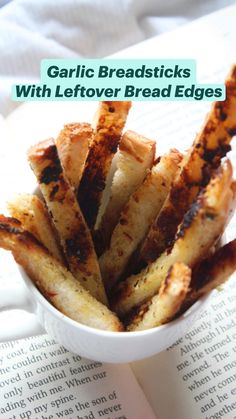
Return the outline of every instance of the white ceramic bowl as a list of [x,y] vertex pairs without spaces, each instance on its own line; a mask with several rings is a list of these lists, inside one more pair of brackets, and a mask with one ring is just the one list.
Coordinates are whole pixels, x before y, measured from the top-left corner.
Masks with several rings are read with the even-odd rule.
[[[167,348],[186,333],[187,331],[199,317],[206,305],[210,297],[211,293],[198,300],[193,306],[177,319],[165,325],[143,331],[131,332],[112,332],[99,330],[79,323],[67,317],[58,310],[50,303],[46,299],[37,288],[21,266],[19,266],[19,270],[26,286],[21,289],[21,295],[19,298],[23,303],[19,302],[17,291],[10,291],[5,293],[8,306],[20,308],[35,314],[43,329],[57,341],[70,351],[86,358],[102,362],[119,363],[125,363],[143,359],[154,355]],[[16,338],[33,335],[38,332],[36,322],[32,322],[27,326],[21,325],[13,332],[17,335],[9,338]],[[41,197],[40,190],[37,188],[32,192]],[[6,333],[4,330],[0,335],[1,339],[5,338]],[[0,299],[3,300],[3,294]]]
[[61,344],[70,351],[87,358],[103,362],[119,363],[130,362],[146,358],[158,353],[165,349],[186,333],[189,328],[199,316],[209,299],[210,294],[196,302],[193,306],[177,319],[165,325],[144,331],[130,332],[112,332],[95,329],[79,323],[65,316],[49,303],[39,291],[28,276],[20,266],[19,270],[25,282],[29,298],[33,307],[31,308],[37,317],[39,321],[48,334],[54,337],[57,342]]

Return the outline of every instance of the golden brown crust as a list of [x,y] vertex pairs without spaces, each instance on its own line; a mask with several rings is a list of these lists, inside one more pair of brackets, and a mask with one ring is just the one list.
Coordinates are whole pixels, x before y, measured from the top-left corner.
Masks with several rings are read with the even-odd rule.
[[144,181],[132,195],[123,209],[120,215],[119,221],[114,230],[112,235],[109,249],[102,255],[99,261],[103,280],[107,290],[110,290],[117,282],[127,266],[130,265],[130,257],[145,237],[149,227],[160,210],[168,193],[170,186],[179,167],[182,156],[177,150],[170,150],[170,152],[163,156],[147,175]]
[[136,133],[136,132],[129,130],[124,133],[121,139],[119,149],[132,156],[139,162],[141,163],[143,162],[146,155],[150,153],[153,155],[153,159],[154,161],[155,154],[156,142],[141,135]]
[[51,254],[63,263],[64,259],[62,251],[58,243],[56,232],[52,225],[46,208],[43,202],[35,195],[26,194],[17,195],[14,199],[9,202],[7,206],[11,216],[17,218],[21,223],[23,228],[28,231],[32,234],[49,250]]
[[236,269],[236,239],[235,239],[219,249],[210,257],[204,260],[194,272],[191,284],[191,291],[187,298],[187,304],[190,305],[205,294],[223,284],[230,276]]
[[60,160],[68,180],[77,192],[84,169],[89,149],[90,142],[92,141],[93,135],[93,131],[91,125],[87,123],[71,123],[64,126],[56,140],[56,144]]
[[201,131],[197,136],[191,148],[183,161],[182,168],[171,189],[165,204],[161,212],[153,224],[140,253],[140,257],[143,261],[148,262],[155,260],[158,255],[173,241],[178,225],[199,191],[201,187],[206,185],[213,170],[219,166],[221,160],[231,148],[230,143],[233,136],[236,135],[236,79],[235,75],[236,71],[234,66],[226,80],[226,100],[214,103]]
[[101,202],[102,194],[106,184],[107,175],[110,168],[111,162],[119,144],[123,128],[125,124],[128,113],[131,106],[131,102],[116,102],[109,101],[105,102],[100,102],[95,124],[94,131],[95,134],[89,151],[83,176],[81,182],[78,194],[78,199],[83,213],[90,228],[95,226],[97,216],[99,208]]
[[117,160],[116,169],[110,190],[110,198],[106,207],[99,226],[99,232],[101,237],[102,237],[105,248],[108,248],[110,241],[111,235],[118,222],[121,211],[128,201],[131,195],[142,183],[150,169],[152,168],[155,156],[156,143],[132,131],[127,131],[122,137],[117,155]]
[[178,312],[185,298],[188,291],[191,278],[191,269],[183,263],[176,262],[170,269],[166,277],[162,283],[158,294],[154,295],[150,300],[139,307],[136,313],[127,327],[129,331],[139,331],[159,326],[172,320]]
[[31,148],[28,153],[28,157],[47,205],[48,209],[59,235],[64,252],[70,268],[74,275],[83,285],[87,289],[100,301],[106,303],[107,301],[100,273],[97,257],[94,248],[92,238],[81,211],[72,188],[66,178],[59,160],[56,146],[53,140],[47,140]]
[[12,251],[16,261],[21,265],[44,296],[59,310],[67,316],[76,321],[94,328],[113,331],[122,331],[123,327],[121,323],[114,313],[113,313],[105,306],[90,295],[63,265],[52,256],[49,253],[31,234],[24,231],[15,225],[15,221],[0,215],[0,247]]
[[232,175],[232,166],[228,160],[214,175],[209,184],[201,194],[198,199],[194,204],[194,210],[190,209],[191,215],[187,213],[182,223],[179,227],[174,244],[168,249],[154,262],[149,265],[143,270],[139,274],[130,276],[126,281],[120,284],[114,297],[113,306],[114,310],[121,316],[123,316],[136,306],[153,296],[158,290],[170,267],[176,262],[183,262],[191,268],[195,266],[208,254],[209,250],[218,240],[225,228],[232,213],[232,206],[235,206],[235,191],[231,189]]

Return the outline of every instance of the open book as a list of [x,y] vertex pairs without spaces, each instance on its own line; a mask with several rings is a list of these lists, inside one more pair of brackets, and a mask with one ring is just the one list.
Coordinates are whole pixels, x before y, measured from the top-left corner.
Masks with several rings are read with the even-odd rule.
[[[201,317],[186,334],[169,349],[151,358],[128,365],[107,365],[83,359],[68,352],[46,335],[0,344],[0,418],[43,418],[52,419],[60,417],[89,419],[93,418],[166,419],[215,419],[222,418],[231,419],[236,417],[236,279],[234,275],[221,292],[216,292]],[[236,26],[236,5],[196,21],[173,32],[157,37],[115,55],[124,58],[196,58],[198,82],[223,82],[230,65],[235,60]],[[9,139],[0,150],[1,168],[0,179],[8,179],[7,185],[1,189],[1,209],[8,198],[15,192],[30,192],[34,186],[34,180],[25,161],[25,152],[29,145],[47,136],[57,134],[63,122],[90,120],[96,104],[74,103],[38,103],[24,104],[9,116],[1,126],[4,136]],[[126,127],[157,139],[158,155],[172,146],[182,149],[189,147],[211,104],[202,102],[149,102],[135,102]],[[20,281],[10,256],[1,251],[1,281]],[[12,314],[4,313],[0,316],[1,325],[7,323],[8,329],[22,314],[18,311]],[[235,237],[236,223],[234,218],[227,231],[227,241]],[[236,165],[236,148],[229,156]],[[9,154],[12,164],[9,168]],[[24,322],[29,320],[25,315]]]

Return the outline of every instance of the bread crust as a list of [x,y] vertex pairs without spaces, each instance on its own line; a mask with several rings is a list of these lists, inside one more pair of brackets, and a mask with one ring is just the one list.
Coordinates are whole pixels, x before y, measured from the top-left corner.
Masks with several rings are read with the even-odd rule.
[[[133,308],[141,304],[150,298],[157,292],[169,269],[176,262],[182,262],[189,266],[191,269],[199,263],[208,253],[210,248],[216,243],[223,232],[232,214],[232,207],[235,207],[235,190],[231,188],[232,178],[232,165],[228,160],[224,165],[220,167],[211,179],[210,183],[200,194],[189,210],[185,215],[183,220],[178,229],[175,239],[174,244],[170,247],[154,262],[149,265],[138,274],[130,277],[119,285],[116,293],[113,298],[113,309],[120,317],[124,316]],[[196,246],[196,242],[201,244]]]
[[58,242],[58,238],[55,229],[52,224],[48,213],[44,203],[40,200],[38,196],[30,194],[19,194],[7,204],[8,210],[12,217],[18,219],[21,223],[23,228],[28,231],[36,237],[49,251],[55,258],[64,263],[65,261],[62,250]]
[[195,198],[201,187],[203,187],[207,184],[212,173],[220,164],[221,160],[231,148],[230,145],[232,138],[236,133],[236,65],[234,65],[225,81],[226,89],[226,97],[225,101],[214,102],[210,111],[201,130],[197,136],[192,146],[183,160],[182,167],[180,172],[173,184],[162,210],[154,222],[143,245],[139,255],[140,259],[147,263],[155,260],[174,239],[177,228],[183,217]]
[[105,247],[109,246],[111,235],[118,222],[121,211],[127,202],[132,193],[140,186],[148,172],[152,168],[155,158],[156,142],[136,133],[132,131],[127,131],[122,136],[117,157],[117,167],[112,182],[110,193],[110,197],[99,227],[100,236],[102,236]]
[[235,239],[219,249],[210,257],[203,261],[198,268],[194,271],[191,285],[191,289],[187,297],[186,301],[184,305],[188,306],[192,304],[204,295],[216,288],[224,284],[226,281],[236,269],[236,239]]
[[191,278],[191,269],[183,263],[176,262],[170,269],[166,277],[162,283],[159,292],[151,298],[151,300],[141,306],[127,327],[127,330],[132,331],[137,331],[144,330],[162,325],[172,320],[178,312],[185,298],[188,291]]
[[40,243],[29,233],[25,231],[17,224],[9,218],[0,215],[0,246],[7,250],[11,250],[16,261],[21,265],[43,295],[53,305],[62,313],[74,320],[78,322],[97,329],[113,331],[123,331],[123,326],[115,314],[110,311],[107,307],[98,301],[87,291],[83,287],[63,265],[50,254],[44,246]]
[[93,130],[90,124],[86,123],[69,123],[71,124],[66,124],[59,134],[56,140],[56,144],[58,152],[59,157],[65,173],[70,183],[73,187],[76,193],[77,193],[80,183],[84,169],[89,149],[89,146],[93,138]]
[[176,150],[172,150],[163,156],[147,175],[144,181],[132,195],[123,209],[120,215],[119,221],[113,232],[109,249],[100,257],[99,262],[102,275],[105,286],[108,292],[113,288],[127,267],[130,262],[131,257],[145,237],[150,226],[161,209],[176,173],[179,169],[179,165],[182,159],[182,155]]
[[89,151],[84,172],[82,177],[78,194],[78,199],[85,218],[89,227],[93,229],[96,223],[98,212],[101,202],[103,192],[105,188],[107,176],[111,165],[112,159],[118,147],[120,140],[123,128],[125,124],[128,113],[131,106],[131,102],[120,102],[106,101],[99,103],[98,111],[95,116],[94,125],[94,136]]
[[71,271],[84,287],[89,290],[94,297],[106,304],[107,300],[93,243],[91,234],[85,221],[77,201],[74,192],[65,175],[59,159],[56,146],[53,139],[49,139],[31,147],[28,153],[28,158],[39,183],[39,186],[43,195],[54,224],[60,238],[61,244],[63,248],[65,256]]

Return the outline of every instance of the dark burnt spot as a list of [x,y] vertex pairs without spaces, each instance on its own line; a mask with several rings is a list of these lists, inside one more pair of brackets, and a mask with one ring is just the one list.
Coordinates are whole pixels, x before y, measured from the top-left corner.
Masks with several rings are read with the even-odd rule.
[[117,150],[119,141],[119,137],[111,132],[111,133],[106,136],[107,147],[108,147],[111,154],[115,154]]
[[211,171],[209,165],[206,163],[205,163],[202,168],[202,179],[199,186],[201,187],[205,187],[208,183],[210,179],[211,175]]
[[[86,166],[80,185],[77,198],[78,199],[85,218],[90,228],[93,228],[96,222],[99,207],[102,193],[106,185],[106,180],[112,158],[117,149],[119,143],[120,137],[115,134],[111,128],[105,134],[103,131],[99,137],[99,142],[95,142],[91,148],[87,159]],[[99,134],[99,128],[97,128],[97,134]],[[100,127],[104,130],[104,126]]]
[[110,113],[114,113],[115,112],[115,108],[111,106],[109,106],[108,110]]
[[56,196],[55,195],[58,191],[59,190],[59,186],[57,185],[55,185],[52,189],[50,193],[49,198],[50,200],[54,200],[52,199]]
[[[168,208],[168,206],[159,216],[157,220],[157,224],[154,226],[153,226],[155,230],[162,232],[165,235],[169,236],[171,231],[172,231],[172,226],[177,222],[174,219],[177,214],[178,213],[175,213],[173,214],[172,208]],[[174,224],[173,222],[174,220]]]
[[105,179],[98,175],[100,174],[98,172],[94,177],[92,182],[92,186],[93,190],[97,191],[98,192],[102,192],[104,190],[105,186],[106,182],[105,184]]
[[191,286],[197,290],[208,283],[214,277],[216,268],[216,274],[219,268],[228,262],[235,260],[235,251],[232,245],[232,241],[218,250],[211,256],[201,262],[201,263],[194,267],[191,283]]
[[[167,208],[162,212],[161,212],[155,224],[153,224],[151,232],[149,233],[149,237],[147,238],[143,248],[140,254],[144,255],[144,259],[146,263],[152,262],[163,252],[165,248],[170,248],[174,240],[178,224],[180,223],[183,217],[185,211],[184,211],[183,207],[179,207],[177,211],[173,211],[173,208]],[[157,229],[158,235],[156,232]]]
[[5,223],[8,222],[11,224],[15,224],[15,225],[20,227],[21,226],[21,222],[17,219],[13,217],[7,217],[0,215],[0,223],[2,218]]
[[[226,143],[226,139],[223,138],[223,139],[219,141],[219,146],[217,150],[217,155],[221,158],[225,156],[231,149],[231,148],[230,144]],[[235,129],[235,135],[236,133],[236,127]]]
[[170,253],[172,249],[178,225],[182,222],[184,215],[189,208],[190,204],[199,191],[199,186],[197,182],[189,182],[187,174],[183,171],[181,180],[171,189],[169,197],[170,201],[168,206],[164,208],[159,215],[156,221],[153,225],[142,251],[141,254],[146,262],[153,262],[166,248],[168,253]]
[[231,149],[231,148],[230,144],[227,144],[225,138],[223,138],[219,140],[219,144],[218,148],[214,149],[209,149],[205,148],[202,156],[203,160],[212,165],[215,167],[216,165],[217,167],[220,162],[220,159],[224,157]]
[[91,201],[89,199],[85,200],[81,200],[79,201],[83,214],[87,222],[89,227],[91,228],[95,225],[97,214],[98,208],[98,204],[94,202],[91,205]]
[[190,226],[192,222],[199,210],[202,204],[200,196],[192,205],[190,208],[184,216],[183,221],[181,224],[179,229],[176,234],[175,240],[176,240],[184,236],[185,234],[185,233]]
[[93,173],[94,177],[88,170],[86,174],[82,179],[82,180],[77,196],[81,209],[88,224],[92,228],[95,224],[96,220],[99,206],[100,202],[100,197],[105,187],[105,178],[101,168],[98,168],[97,172]]
[[236,125],[235,127],[229,128],[227,130],[228,134],[232,137],[236,135]]
[[56,145],[53,143],[52,143],[45,148],[44,147],[43,154],[43,158],[46,159],[53,161],[56,159],[58,159],[58,155]]
[[157,165],[160,161],[161,160],[161,156],[157,157],[154,161],[153,165]]
[[120,218],[119,223],[122,225],[127,225],[128,224],[128,220],[125,218]]
[[45,169],[43,170],[39,179],[39,183],[49,184],[52,182],[57,182],[59,179],[62,172],[62,169],[60,164],[58,161],[58,164],[56,164],[45,167]]
[[69,239],[65,242],[66,253],[70,259],[71,258],[73,257],[79,262],[85,263],[87,259],[88,255],[88,247],[84,242],[83,237],[79,234]]
[[[227,143],[226,144],[224,139],[222,139],[222,141],[220,143],[219,149],[219,153],[220,157],[224,157],[230,150],[231,152],[231,148],[230,144]],[[235,129],[235,134],[232,135],[235,135],[236,133],[236,127]]]
[[214,157],[215,157],[216,152],[215,148],[214,150],[207,149],[204,149],[203,155],[202,156],[203,160],[204,160],[209,163],[211,163]]
[[220,119],[221,121],[225,121],[227,118],[227,113],[223,112],[223,110],[221,110],[220,115]]
[[[86,173],[83,179],[82,178],[81,190],[85,190],[86,191],[90,194],[94,194],[94,193],[103,191],[105,187],[105,176],[101,161],[96,161],[94,158],[92,166],[88,166],[87,169]],[[88,185],[90,185],[90,188],[88,188]]]
[[221,121],[225,121],[227,118],[227,113],[225,111],[224,107],[225,105],[223,101],[222,105],[220,102],[217,102],[216,107],[216,112],[217,118],[221,120]]
[[207,212],[205,213],[205,217],[211,220],[214,220],[216,218],[216,214],[215,213]]
[[120,300],[120,302],[123,298],[130,297],[128,296],[132,295],[133,289],[130,285],[125,282],[121,282],[118,286],[119,287],[115,287],[112,295],[112,299],[113,301],[117,300],[116,301]]
[[215,122],[211,121],[213,120],[208,120],[208,122],[206,126],[204,128],[204,133],[207,139],[208,135],[209,135],[215,131],[216,127]]
[[17,234],[21,234],[21,230],[18,229],[18,228],[8,225],[10,224],[0,223],[0,231],[4,231],[9,233],[17,235]]
[[[157,247],[154,247],[152,242],[147,242],[147,245],[145,247],[145,262],[148,263],[155,261],[157,258],[160,252],[158,251]],[[140,267],[141,265],[141,261],[138,265],[137,271],[141,270]]]
[[[170,193],[170,200],[173,206],[183,206],[186,202],[186,196],[188,196],[188,190],[187,186],[189,185],[186,178],[186,180],[185,184],[181,182],[183,184],[175,185],[175,187],[171,188]],[[184,176],[184,173],[183,174]]]
[[122,320],[124,325],[127,327],[129,324],[133,324],[135,325],[139,323],[141,321],[148,310],[151,303],[151,299],[145,302],[140,306],[132,308],[132,310],[127,314],[125,316]]

